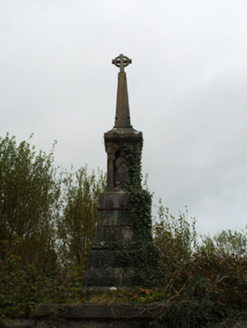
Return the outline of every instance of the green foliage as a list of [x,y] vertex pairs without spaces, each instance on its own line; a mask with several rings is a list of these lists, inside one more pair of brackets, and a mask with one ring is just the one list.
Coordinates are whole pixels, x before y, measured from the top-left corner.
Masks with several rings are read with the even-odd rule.
[[[0,138],[0,240],[11,241],[13,237],[17,236],[23,241],[18,246],[18,254],[22,259],[22,265],[27,265],[34,264],[38,267],[48,263],[54,262],[54,219],[58,213],[58,202],[60,191],[59,183],[56,179],[56,171],[53,165],[53,154],[54,146],[51,153],[47,155],[40,151],[37,155],[34,149],[28,142],[24,141],[17,146],[15,137],[10,138],[8,134],[5,139]],[[5,254],[1,252],[0,256],[3,260]]]
[[77,272],[76,268],[68,270],[61,270],[48,269],[44,270],[34,265],[22,265],[22,257],[18,255],[18,248],[22,242],[20,238],[15,237],[10,241],[2,241],[0,244],[0,249],[2,253],[5,253],[4,259],[0,261],[0,318],[26,319],[30,317],[36,305],[40,303],[47,303],[51,302],[58,303],[65,303],[81,299],[81,294],[80,290],[81,286],[81,277]]
[[163,275],[163,273],[160,269],[160,254],[158,249],[154,244],[152,238],[152,221],[151,214],[152,196],[147,189],[142,188],[141,159],[141,150],[134,138],[131,144],[131,147],[127,144],[121,142],[121,138],[119,138],[119,146],[121,151],[123,152],[128,163],[128,171],[130,179],[130,184],[126,186],[126,191],[130,194],[126,206],[126,207],[131,209],[130,215],[132,224],[133,238],[128,244],[120,245],[117,243],[113,244],[114,251],[118,266],[123,268],[126,267],[131,268],[134,272],[131,280],[130,285],[135,286],[149,286],[159,284],[159,281]]
[[159,203],[160,203],[158,212],[159,220],[160,221],[156,222],[153,230],[154,234],[154,239],[155,243],[161,252],[162,261],[161,261],[164,272],[172,272],[176,266],[177,267],[186,266],[189,260],[191,260],[193,253],[197,250],[198,246],[197,235],[195,227],[196,222],[194,218],[190,224],[187,219],[188,214],[187,207],[185,213],[181,213],[178,219],[171,215],[168,208],[163,207],[160,199]]
[[83,269],[85,269],[87,264],[87,254],[91,247],[96,231],[98,219],[98,214],[99,194],[105,189],[106,183],[106,178],[102,171],[98,171],[98,177],[93,170],[91,175],[87,175],[87,167],[85,166],[74,173],[73,171],[64,173],[63,183],[64,187],[63,196],[63,215],[58,218],[57,223],[58,250],[59,254],[60,262],[65,265],[71,264],[79,266]]
[[212,238],[209,236],[202,236],[202,244],[201,249],[209,255],[212,254],[217,254],[220,256],[224,256],[231,255],[237,257],[241,257],[242,255],[246,255],[247,247],[247,231],[243,229],[239,232],[230,230],[224,231],[224,230],[216,235]]
[[247,259],[244,250],[246,243],[246,231],[242,230],[240,233],[228,231],[223,231],[211,239],[209,236],[202,236],[202,242],[198,243],[194,218],[190,224],[187,219],[188,213],[181,213],[178,219],[174,217],[160,204],[159,213],[159,222],[155,224],[154,231],[154,240],[162,255],[161,256],[162,269],[166,275],[163,281],[164,289],[158,293],[159,295],[158,299],[166,302],[167,306],[167,310],[164,314],[170,324],[174,326],[185,327],[191,326],[198,327],[215,327],[217,323],[225,327],[231,327],[234,322],[247,318],[246,310],[247,306]]
[[47,154],[41,151],[37,154],[34,147],[30,146],[29,142],[23,141],[18,146],[15,137],[11,137],[7,134],[5,138],[0,138],[0,318],[27,318],[36,304],[52,301],[57,302],[67,302],[80,296],[81,278],[81,270],[86,267],[87,251],[93,241],[97,220],[97,213],[99,194],[105,187],[105,177],[100,171],[97,178],[94,171],[91,176],[87,174],[86,167],[70,173],[62,170],[58,176],[58,169],[54,165],[53,147],[51,153]]

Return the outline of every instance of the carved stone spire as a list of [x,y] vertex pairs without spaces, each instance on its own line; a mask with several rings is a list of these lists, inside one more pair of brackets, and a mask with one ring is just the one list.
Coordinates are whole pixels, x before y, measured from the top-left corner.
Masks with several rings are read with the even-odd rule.
[[112,61],[113,64],[120,68],[120,72],[118,74],[118,81],[117,102],[115,122],[115,126],[109,131],[104,134],[105,146],[108,158],[107,175],[107,191],[115,191],[124,190],[127,185],[131,183],[128,173],[129,165],[125,154],[120,145],[131,150],[131,149],[136,148],[136,157],[141,156],[141,152],[143,140],[142,132],[137,131],[131,126],[129,108],[127,87],[126,74],[124,71],[124,67],[128,66],[132,61],[127,57],[121,54]]
[[127,83],[126,74],[124,70],[124,67],[128,66],[128,65],[133,62],[127,57],[122,54],[119,55],[119,56],[112,60],[113,64],[120,68],[120,72],[118,74],[118,79],[117,100],[116,110],[115,123],[115,128],[131,128],[130,117],[129,105],[128,96]]

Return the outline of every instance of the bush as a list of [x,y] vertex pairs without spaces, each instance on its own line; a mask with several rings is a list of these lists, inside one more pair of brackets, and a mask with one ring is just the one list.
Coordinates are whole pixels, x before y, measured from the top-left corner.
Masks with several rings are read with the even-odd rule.
[[13,237],[11,241],[0,241],[0,251],[5,254],[4,260],[0,260],[0,318],[19,319],[28,319],[32,314],[35,306],[41,303],[48,303],[52,302],[57,303],[66,303],[72,300],[74,302],[77,298],[81,298],[80,290],[81,284],[81,277],[76,270],[76,268],[68,270],[54,270],[54,268],[47,268],[44,270],[31,264],[23,266],[21,256],[18,255],[18,249],[21,245],[22,242],[20,238]]
[[15,137],[11,137],[7,134],[5,138],[0,138],[0,318],[27,318],[36,304],[49,301],[60,302],[65,302],[80,296],[81,276],[87,262],[87,252],[92,243],[96,229],[99,195],[105,185],[105,177],[101,171],[97,178],[95,172],[88,176],[86,167],[70,173],[65,170],[60,170],[54,166],[54,144],[50,154],[40,151],[37,155],[34,145],[32,148],[29,142],[23,140],[18,146]]
[[180,214],[178,219],[169,214],[169,210],[164,208],[161,204],[158,212],[160,220],[154,227],[154,240],[162,255],[162,268],[165,274],[165,278],[163,282],[164,289],[160,293],[160,299],[166,302],[168,308],[165,316],[169,322],[175,326],[184,327],[192,326],[197,327],[215,327],[217,323],[221,323],[223,327],[231,327],[234,322],[247,318],[247,259],[245,255],[244,257],[246,244],[246,229],[239,232],[223,231],[211,239],[209,236],[201,236],[202,240],[199,244],[197,237],[194,218],[190,224],[187,218],[188,212]]

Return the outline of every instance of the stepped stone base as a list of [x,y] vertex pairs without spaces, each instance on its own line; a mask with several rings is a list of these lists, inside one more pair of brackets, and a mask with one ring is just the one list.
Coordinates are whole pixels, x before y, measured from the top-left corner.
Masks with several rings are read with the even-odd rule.
[[[166,316],[167,308],[163,303],[154,303],[152,304],[90,304],[71,305],[63,304],[42,304],[37,306],[32,320],[6,320],[0,321],[0,327],[3,328],[86,328],[147,328],[153,327],[158,328],[173,328],[174,324],[168,324]],[[236,328],[247,328],[247,321],[239,321],[239,323],[226,325],[223,327]],[[219,328],[223,324],[219,324],[214,326]]]
[[[35,319],[38,320],[36,327],[39,328],[52,328],[56,327],[63,328],[104,328],[108,327],[119,328],[149,328],[151,323],[156,322],[157,315],[162,310],[158,306],[158,311],[157,311],[157,305],[149,307],[149,305],[144,306],[136,305],[136,306],[125,304],[115,304],[108,305],[104,304],[98,305],[94,304],[74,305],[55,305],[40,305],[36,308],[35,315]],[[154,327],[164,327],[164,325],[157,325]],[[154,312],[154,307],[156,308]]]

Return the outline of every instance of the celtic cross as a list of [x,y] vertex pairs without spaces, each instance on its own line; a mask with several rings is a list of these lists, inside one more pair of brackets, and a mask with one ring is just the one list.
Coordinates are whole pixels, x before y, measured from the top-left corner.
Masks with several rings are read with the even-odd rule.
[[113,64],[118,67],[120,68],[120,72],[124,72],[124,67],[125,67],[132,63],[132,60],[122,54],[119,55],[119,56],[112,60],[112,64]]

